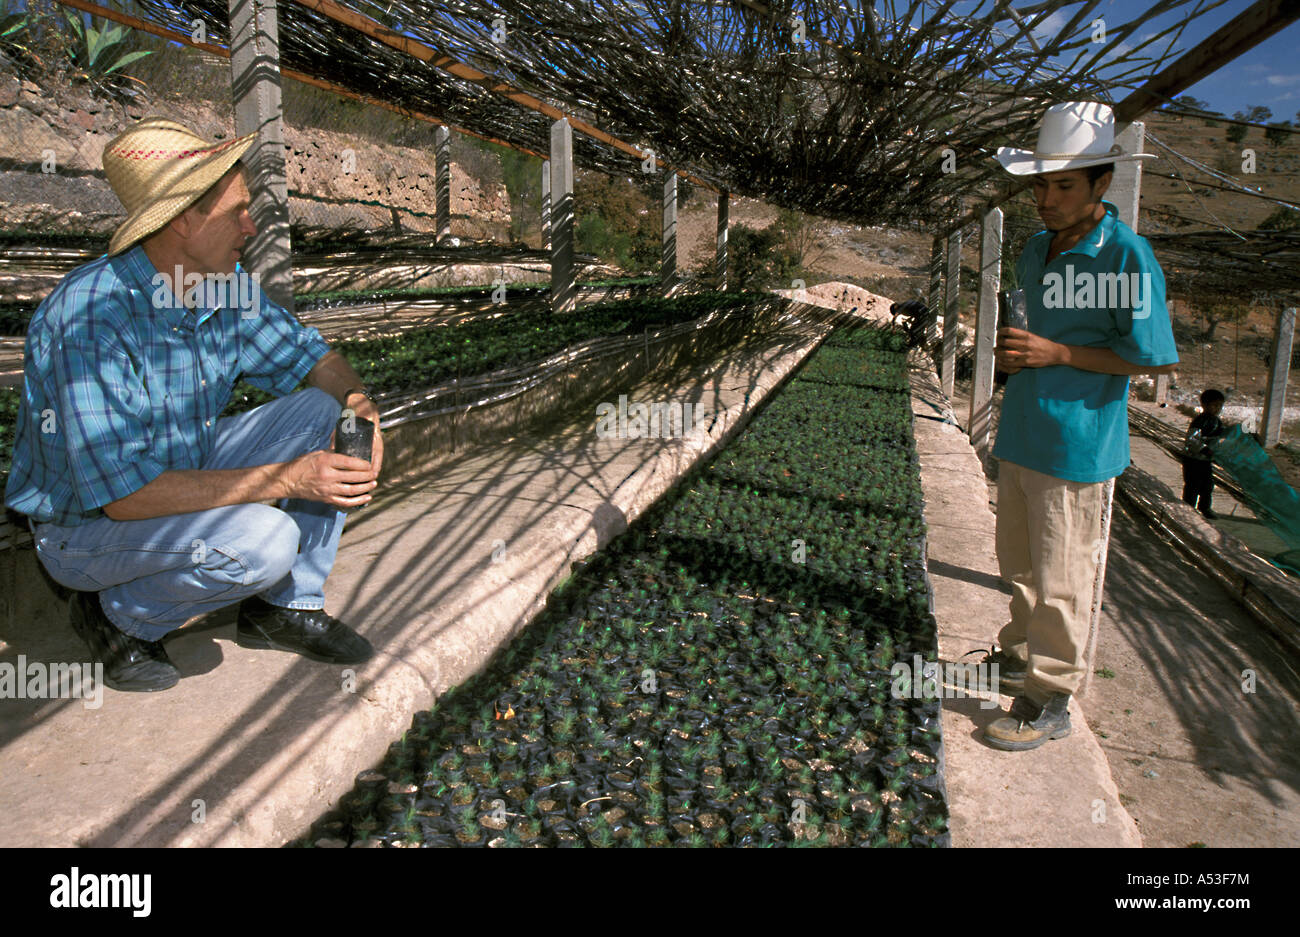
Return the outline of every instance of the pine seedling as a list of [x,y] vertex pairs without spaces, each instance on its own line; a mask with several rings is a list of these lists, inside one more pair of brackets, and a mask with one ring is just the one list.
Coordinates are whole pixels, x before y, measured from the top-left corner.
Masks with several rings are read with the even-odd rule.
[[460,819],[460,832],[467,838],[474,838],[480,835],[481,827],[478,818],[472,809],[467,809],[461,812]]

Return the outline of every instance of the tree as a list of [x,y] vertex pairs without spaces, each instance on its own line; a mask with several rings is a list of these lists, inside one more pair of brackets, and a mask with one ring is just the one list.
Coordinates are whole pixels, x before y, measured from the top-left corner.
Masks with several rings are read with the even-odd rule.
[[1209,105],[1207,101],[1200,100],[1190,95],[1183,95],[1174,99],[1174,103],[1184,110],[1205,111],[1209,111]]
[[[800,271],[793,255],[782,243],[783,235],[776,222],[763,229],[755,229],[743,224],[731,225],[728,235],[728,288],[735,290],[760,289],[770,287],[789,288],[792,280]],[[709,262],[706,275],[711,278],[714,274],[713,263]]]
[[1259,225],[1260,230],[1291,231],[1300,231],[1300,212],[1280,205],[1274,212]]
[[581,174],[575,181],[574,201],[576,208],[575,244],[579,251],[595,254],[604,262],[615,263],[628,272],[637,273],[653,268],[661,259],[661,216],[652,202],[642,181],[593,172]]
[[1244,124],[1231,124],[1226,130],[1225,135],[1226,139],[1229,143],[1238,144],[1244,141],[1246,137],[1248,129]]
[[799,211],[780,209],[776,223],[777,228],[782,234],[782,246],[793,256],[795,265],[805,269],[816,263],[826,252],[819,247],[819,240],[816,235],[813,219]]
[[1232,323],[1244,318],[1249,310],[1249,305],[1224,294],[1208,293],[1198,293],[1189,302],[1195,311],[1206,320],[1206,328],[1201,339],[1207,343],[1213,341],[1219,324],[1224,322]]
[[1287,129],[1291,127],[1291,121],[1280,121],[1282,122],[1272,123],[1265,129],[1264,134],[1265,140],[1271,145],[1282,145],[1288,142],[1291,136]]

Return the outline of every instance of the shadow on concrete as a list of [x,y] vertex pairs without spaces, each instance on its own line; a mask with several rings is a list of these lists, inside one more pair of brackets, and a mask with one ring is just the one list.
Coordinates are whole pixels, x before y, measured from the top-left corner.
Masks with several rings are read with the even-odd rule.
[[[631,474],[608,476],[624,449],[594,438],[594,414],[568,413],[568,425],[555,425],[504,444],[464,450],[391,488],[349,519],[334,572],[352,585],[327,587],[330,613],[359,627],[379,651],[357,683],[376,684],[396,669],[412,667],[411,656],[441,635],[446,627],[434,613],[470,579],[491,569],[494,541],[504,541],[507,550],[525,538],[547,538],[561,511],[587,510],[601,546],[627,527],[628,518],[610,499]],[[359,700],[338,705],[340,669],[298,659],[235,718],[225,715],[227,729],[203,740],[184,760],[142,777],[140,788],[122,792],[121,808],[80,844],[91,847],[137,842],[159,828],[187,824],[191,798],[246,787],[282,739],[317,745]],[[214,639],[234,640],[233,606],[190,625],[168,638],[169,654],[186,677],[218,670],[224,655]],[[67,625],[27,622],[5,638],[12,645],[5,654],[38,654],[44,659],[74,659],[86,653]],[[648,397],[645,380],[637,387],[638,399],[703,399],[711,409],[722,406],[723,379],[734,386],[737,372],[718,365],[687,385],[681,373],[657,376],[660,398]],[[743,376],[751,393],[772,362],[808,340],[806,334],[770,337],[750,348]],[[31,713],[8,712],[0,732],[0,748],[39,727],[73,700],[37,706]],[[113,718],[131,722],[133,734],[142,729],[165,731],[137,695],[115,694]],[[441,520],[432,520],[422,504],[458,498],[465,504]],[[446,689],[436,666],[422,675],[435,697]],[[647,457],[677,441],[643,440]],[[321,779],[320,787],[333,786],[351,787],[351,778]],[[511,637],[507,634],[476,663],[478,668]],[[255,792],[258,800],[284,776],[282,772]],[[122,738],[122,745],[148,745],[148,738]],[[160,803],[177,805],[160,819]],[[515,633],[531,614],[515,623]]]
[[[1170,704],[1196,751],[1195,763],[1221,786],[1230,775],[1246,783],[1274,804],[1280,804],[1272,785],[1280,783],[1300,792],[1300,750],[1296,745],[1298,727],[1294,700],[1300,699],[1300,678],[1286,655],[1224,589],[1158,539],[1144,521],[1132,514],[1117,499],[1113,516],[1105,590],[1105,612],[1139,655],[1155,684],[1138,691],[1159,694]],[[1256,674],[1255,693],[1243,693],[1243,671],[1250,669]]]

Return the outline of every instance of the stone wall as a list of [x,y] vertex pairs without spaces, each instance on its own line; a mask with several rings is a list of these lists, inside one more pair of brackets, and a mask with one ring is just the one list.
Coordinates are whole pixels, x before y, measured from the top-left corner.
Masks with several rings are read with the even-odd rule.
[[[109,235],[125,216],[102,174],[102,151],[107,142],[142,116],[160,114],[186,125],[208,140],[228,139],[234,131],[230,102],[190,102],[162,94],[138,107],[103,101],[73,87],[45,88],[0,70],[0,209],[8,231],[19,228],[46,233]],[[428,147],[380,145],[367,139],[289,123],[285,125],[287,178],[290,190],[309,197],[290,197],[292,222],[315,228],[378,230],[395,230],[395,220],[406,233],[434,231],[434,125],[428,125]],[[471,177],[457,160],[457,137],[453,135],[451,174],[452,236],[476,240],[509,240],[510,199],[502,182]],[[345,174],[345,151],[350,150],[354,171]]]

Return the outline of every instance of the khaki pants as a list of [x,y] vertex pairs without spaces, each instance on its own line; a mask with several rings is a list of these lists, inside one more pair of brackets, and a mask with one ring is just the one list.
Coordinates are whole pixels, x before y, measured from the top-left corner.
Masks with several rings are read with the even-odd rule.
[[1074,693],[1085,674],[1093,589],[1099,554],[1105,482],[1085,483],[1062,480],[1004,460],[999,463],[996,546],[1001,576],[1012,585],[1011,620],[1001,631],[997,640],[1004,652],[1028,662],[1025,694],[1035,703],[1042,704],[1052,692]]

